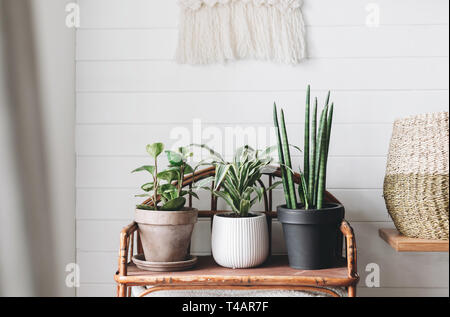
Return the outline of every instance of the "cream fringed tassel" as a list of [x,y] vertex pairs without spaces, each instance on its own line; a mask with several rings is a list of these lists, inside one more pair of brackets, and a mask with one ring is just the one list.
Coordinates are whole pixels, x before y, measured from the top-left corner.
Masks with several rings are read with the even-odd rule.
[[248,59],[265,60],[289,64],[297,64],[306,56],[305,39],[305,28],[301,10],[302,0],[179,0],[181,11],[178,46],[176,58],[179,63],[188,64],[205,64],[220,63],[240,59]]

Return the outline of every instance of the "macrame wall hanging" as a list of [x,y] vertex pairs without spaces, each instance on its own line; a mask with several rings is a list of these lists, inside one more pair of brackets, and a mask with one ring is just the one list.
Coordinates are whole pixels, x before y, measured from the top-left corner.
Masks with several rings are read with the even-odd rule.
[[303,0],[178,0],[181,8],[181,15],[179,27],[179,40],[176,58],[179,63],[188,64],[202,64],[223,63],[234,60],[243,59],[267,60],[280,63],[295,64],[299,63],[306,56],[305,41],[305,28],[301,10]]

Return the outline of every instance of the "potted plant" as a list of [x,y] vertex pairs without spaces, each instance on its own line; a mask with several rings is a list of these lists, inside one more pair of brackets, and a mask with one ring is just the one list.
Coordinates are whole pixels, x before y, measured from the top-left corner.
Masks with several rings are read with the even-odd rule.
[[138,226],[146,261],[153,262],[176,262],[186,260],[188,250],[194,226],[197,221],[198,210],[185,208],[186,200],[185,195],[190,194],[198,198],[195,192],[183,190],[182,183],[184,175],[195,172],[187,162],[192,153],[186,148],[180,148],[176,151],[165,151],[169,162],[168,169],[158,171],[158,157],[164,152],[164,145],[160,143],[155,143],[146,146],[147,153],[154,159],[154,165],[147,165],[137,168],[133,172],[147,171],[151,175],[152,181],[141,186],[146,193],[137,197],[151,197],[151,205],[138,205],[135,211],[135,221]]
[[[225,201],[232,211],[227,213],[216,214],[213,219],[211,243],[213,258],[219,265],[230,268],[248,268],[258,266],[266,260],[269,250],[269,240],[267,222],[265,214],[252,212],[252,206],[262,199],[265,189],[259,182],[264,169],[268,169],[273,160],[270,156],[270,152],[276,148],[270,148],[265,151],[252,150],[248,145],[237,150],[232,162],[227,162],[217,153],[209,149],[213,156],[211,164],[215,165],[215,176],[199,181],[195,186],[211,190],[205,186],[213,181],[213,194]],[[272,185],[268,190],[276,187],[280,182]]]
[[324,197],[326,186],[326,173],[333,116],[334,104],[329,105],[329,93],[318,123],[317,114],[318,103],[316,97],[311,116],[310,111],[310,89],[308,85],[306,102],[305,121],[304,167],[300,174],[301,184],[298,188],[299,199],[298,201],[293,178],[293,174],[291,158],[289,150],[285,119],[283,110],[281,110],[281,119],[279,124],[277,108],[274,104],[274,124],[277,132],[278,148],[282,178],[286,204],[277,207],[279,221],[282,223],[288,254],[290,266],[296,269],[320,269],[332,267],[336,264],[337,258],[339,228],[344,216],[344,207],[338,204],[324,203]]

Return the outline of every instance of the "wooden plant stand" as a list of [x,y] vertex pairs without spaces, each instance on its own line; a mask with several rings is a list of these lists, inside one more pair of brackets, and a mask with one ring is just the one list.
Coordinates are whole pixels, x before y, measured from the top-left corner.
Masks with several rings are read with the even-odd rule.
[[[357,253],[354,233],[348,222],[344,220],[340,228],[343,240],[339,241],[338,252],[342,255],[342,245],[345,244],[345,253],[337,267],[323,270],[296,270],[289,267],[287,256],[269,256],[268,260],[260,267],[248,269],[230,269],[222,267],[216,264],[211,256],[202,256],[194,268],[187,271],[177,272],[152,272],[139,269],[131,260],[133,255],[143,253],[137,224],[134,222],[123,229],[120,235],[119,267],[114,277],[117,285],[117,297],[130,297],[132,286],[152,286],[138,296],[142,297],[156,291],[179,290],[231,290],[290,290],[318,292],[328,296],[339,297],[338,293],[330,288],[341,287],[346,289],[348,297],[355,297],[357,284],[359,280],[356,257]],[[271,239],[272,218],[276,218],[276,212],[269,211],[272,207],[272,192],[264,194],[265,212],[268,221],[269,233]],[[183,182],[183,186],[192,186],[192,182],[215,174],[214,169],[210,168],[195,173],[195,177],[187,176]],[[211,197],[211,211],[199,211],[199,217],[213,217],[217,212],[217,198]],[[327,193],[326,198],[327,202],[339,202],[331,194]],[[273,177],[280,177],[279,171],[269,175],[269,182],[271,185]],[[295,174],[295,181],[299,182],[299,177]],[[192,198],[189,198],[189,206],[192,206]],[[150,200],[143,203],[151,204]]]

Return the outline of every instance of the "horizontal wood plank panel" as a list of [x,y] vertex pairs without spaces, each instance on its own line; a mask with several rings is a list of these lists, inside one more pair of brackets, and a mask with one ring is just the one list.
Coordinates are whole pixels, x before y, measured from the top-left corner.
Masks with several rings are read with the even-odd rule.
[[[131,171],[138,167],[149,163],[149,159],[144,157],[79,157],[77,164],[77,188],[135,188],[148,181],[148,175],[143,173],[131,174]],[[330,157],[329,163],[328,184],[328,189],[352,189],[356,188],[369,189],[376,189],[382,188],[385,173],[386,157]],[[293,157],[293,166],[299,166],[301,158]]]
[[108,283],[107,284],[85,283],[81,283],[80,287],[76,290],[77,297],[116,297],[117,295],[117,285]]
[[[77,62],[77,92],[96,92],[119,91],[124,92],[177,91],[237,91],[294,90],[303,88],[310,84],[317,89],[351,90],[440,89],[448,89],[449,77],[448,58],[412,58],[396,59],[385,58],[381,59],[324,59],[308,60],[297,66],[280,65],[260,62],[239,62],[225,66],[221,65],[198,66],[180,65],[173,62],[130,61],[112,62]],[[345,73],[345,80],[341,79]]]
[[[143,201],[143,198],[137,198],[133,196],[142,192],[137,188],[135,189],[78,189],[77,196],[77,219],[88,220],[114,219],[118,220],[121,219],[129,221],[132,219],[135,205]],[[353,189],[348,190],[342,189],[336,189],[331,192],[345,206],[346,212],[346,218],[351,221],[389,221],[390,219],[386,209],[384,200],[381,189]],[[200,200],[193,199],[193,206],[200,210],[206,210],[210,209],[210,194],[205,191],[199,191],[198,193]],[[275,211],[276,206],[284,204],[284,194],[281,188],[273,191],[273,208]],[[229,209],[221,198],[218,202],[218,209],[223,210]],[[254,210],[265,210],[262,202],[255,205]]]
[[[390,57],[399,57],[448,56],[449,50],[449,31],[448,26],[438,25],[420,25],[418,26],[389,26],[374,28],[368,28],[363,26],[355,27],[312,27],[308,29],[307,36],[309,58]],[[175,55],[178,37],[177,29],[161,29],[133,30],[80,30],[77,34],[77,50],[76,57],[78,61],[95,60],[172,60]],[[434,39],[440,38],[441,42]]]
[[[275,130],[272,125],[266,124],[228,125],[201,125],[202,139],[195,138],[197,128],[191,125],[167,124],[159,125],[149,124],[147,125],[106,125],[100,126],[90,125],[78,126],[77,131],[77,154],[83,156],[93,156],[97,155],[106,156],[139,156],[146,155],[145,144],[156,142],[163,142],[167,148],[176,149],[180,144],[187,145],[194,143],[209,144],[217,151],[226,155],[233,155],[235,148],[248,144],[254,148],[263,149],[276,144]],[[333,129],[332,140],[330,147],[330,156],[383,156],[387,155],[392,128],[391,124],[335,124]],[[289,124],[287,128],[290,136],[290,142],[303,148],[304,128],[301,124],[293,125]],[[271,116],[271,109],[266,109],[267,117]],[[299,152],[292,155],[303,155]]]
[[[307,25],[325,26],[336,25],[365,25],[369,12],[366,8],[370,4],[378,4],[380,12],[380,24],[385,25],[396,24],[448,24],[448,13],[449,3],[445,0],[422,1],[418,0],[340,0],[337,6],[335,0],[306,0],[304,4],[303,11]],[[139,28],[174,27],[178,26],[178,17],[179,11],[175,0],[79,0],[81,11],[81,28]]]
[[[224,123],[228,124],[245,123],[273,123],[271,112],[274,101],[285,110],[291,123],[303,123],[304,117],[305,91],[293,91],[291,92],[235,92],[137,93],[80,93],[77,97],[77,123],[82,124],[134,124],[161,123],[162,115],[167,109],[171,109],[177,114],[163,117],[165,123],[188,123],[197,118],[201,119],[203,123]],[[395,119],[420,113],[448,111],[449,99],[448,90],[436,91],[358,91],[332,92],[332,100],[335,104],[334,123],[392,123]],[[313,87],[312,95],[317,96],[322,103],[326,96],[326,91],[319,91]],[[219,115],[211,109],[223,109]]]
[[80,283],[114,283],[114,275],[118,268],[117,266],[118,258],[117,253],[109,252],[87,252],[77,251],[77,262],[80,267]]
[[448,288],[370,288],[358,287],[357,294],[358,297],[449,297],[449,292]]

